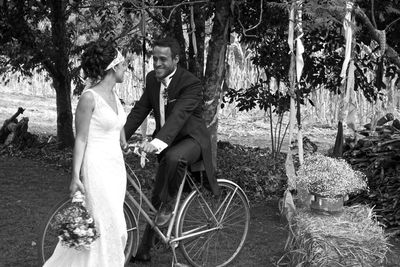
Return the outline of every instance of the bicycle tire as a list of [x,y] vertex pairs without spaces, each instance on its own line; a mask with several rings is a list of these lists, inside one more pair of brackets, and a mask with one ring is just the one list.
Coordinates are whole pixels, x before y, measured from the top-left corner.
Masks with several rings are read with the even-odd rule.
[[[57,234],[51,227],[51,223],[54,219],[55,215],[63,209],[68,207],[71,203],[71,200],[68,196],[55,205],[50,211],[46,221],[41,225],[39,235],[40,236],[38,249],[40,259],[43,264],[52,254],[58,242]],[[139,238],[138,223],[135,216],[129,203],[125,199],[124,206],[124,213],[128,232],[127,241],[124,253],[125,253],[125,263],[129,261],[132,255],[135,254],[139,244]]]
[[192,234],[197,232],[215,227],[220,227],[220,229],[194,237],[181,240],[179,246],[184,256],[191,265],[196,266],[218,267],[227,265],[232,262],[241,250],[247,237],[250,219],[250,211],[248,199],[242,189],[237,185],[231,181],[223,179],[218,179],[220,190],[220,196],[213,196],[211,192],[205,190],[201,193],[214,214],[215,218],[221,222],[217,223],[210,211],[207,209],[203,199],[198,191],[194,191],[186,198],[178,215],[176,230],[177,237],[183,237],[187,234]]

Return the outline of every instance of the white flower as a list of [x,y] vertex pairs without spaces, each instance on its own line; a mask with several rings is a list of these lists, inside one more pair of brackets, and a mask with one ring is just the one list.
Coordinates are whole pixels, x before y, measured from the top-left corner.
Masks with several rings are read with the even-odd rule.
[[301,166],[298,172],[298,184],[306,187],[311,192],[317,193],[329,197],[333,197],[339,195],[345,195],[354,192],[358,190],[367,188],[367,185],[365,181],[365,175],[358,171],[354,171],[348,163],[341,159],[336,159],[324,156],[320,154],[315,154],[313,155],[309,155]]
[[89,237],[90,236],[94,236],[94,234],[93,229],[88,229],[87,233]]
[[78,235],[80,235],[81,230],[78,228],[77,228],[73,230],[73,234],[74,233]]

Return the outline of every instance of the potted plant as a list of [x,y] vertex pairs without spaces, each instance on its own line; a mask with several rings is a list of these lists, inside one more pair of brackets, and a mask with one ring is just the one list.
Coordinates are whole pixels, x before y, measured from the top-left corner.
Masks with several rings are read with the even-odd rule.
[[297,184],[299,188],[302,188],[307,190],[311,196],[310,208],[319,211],[325,211],[331,213],[339,213],[343,211],[343,204],[350,193],[355,193],[365,189],[367,189],[366,177],[362,172],[356,171],[344,160],[325,156],[321,154],[315,153],[306,156],[304,162],[300,167],[297,173]]

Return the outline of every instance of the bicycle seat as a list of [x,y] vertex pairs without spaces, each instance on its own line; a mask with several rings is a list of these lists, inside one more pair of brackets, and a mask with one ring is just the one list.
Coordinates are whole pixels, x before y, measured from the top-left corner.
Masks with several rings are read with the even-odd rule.
[[189,166],[189,170],[192,172],[198,172],[205,171],[205,168],[203,160],[199,160],[201,161],[196,162]]

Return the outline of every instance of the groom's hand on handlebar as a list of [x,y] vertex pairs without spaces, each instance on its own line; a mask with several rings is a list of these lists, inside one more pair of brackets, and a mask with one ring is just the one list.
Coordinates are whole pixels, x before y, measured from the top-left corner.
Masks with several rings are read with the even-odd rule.
[[157,151],[158,149],[152,144],[148,142],[143,142],[141,145],[141,150],[147,153],[153,153]]
[[141,143],[128,144],[128,153],[133,153],[140,157],[140,164],[142,168],[144,168],[147,161],[149,161],[146,156],[147,152],[148,151],[152,151],[152,147],[154,147],[152,144],[145,142]]

